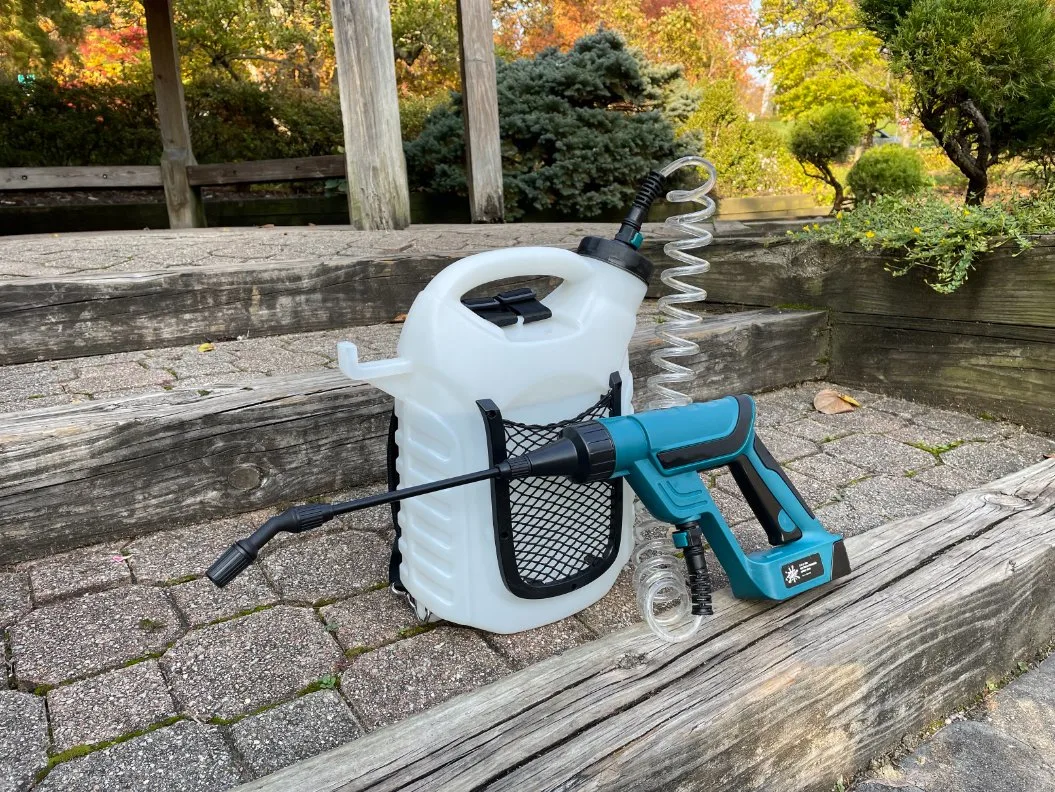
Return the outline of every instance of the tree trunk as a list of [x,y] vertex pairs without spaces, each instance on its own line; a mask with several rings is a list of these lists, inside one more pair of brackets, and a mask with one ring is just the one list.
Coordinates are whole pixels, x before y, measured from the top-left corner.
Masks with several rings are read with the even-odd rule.
[[969,182],[965,198],[965,204],[973,206],[977,206],[983,203],[986,195],[988,184],[988,180],[987,173],[983,171],[981,176],[977,176],[969,177]]

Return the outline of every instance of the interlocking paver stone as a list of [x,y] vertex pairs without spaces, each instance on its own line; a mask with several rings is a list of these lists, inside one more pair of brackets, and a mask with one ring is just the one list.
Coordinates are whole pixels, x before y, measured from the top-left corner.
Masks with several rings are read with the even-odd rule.
[[788,470],[793,470],[833,487],[840,487],[869,475],[868,471],[842,459],[826,453],[804,457],[793,461],[786,466]]
[[793,485],[809,506],[813,509],[837,499],[838,495],[838,490],[836,486],[827,482],[816,479],[786,467],[785,472]]
[[29,788],[36,773],[47,765],[47,724],[43,699],[32,694],[0,689],[0,792],[20,792]]
[[374,533],[358,531],[345,531],[337,533],[311,535],[295,541],[288,541],[263,557],[260,563],[283,599],[301,602],[316,602],[320,600],[346,597],[386,581],[390,548],[390,544]]
[[173,385],[176,379],[167,371],[148,369],[133,360],[79,368],[77,378],[66,385],[67,392],[94,395],[149,386]]
[[28,567],[34,600],[38,606],[51,602],[63,597],[111,588],[131,582],[131,573],[120,552],[121,544],[115,544],[79,549],[30,563]]
[[914,478],[879,475],[848,487],[844,494],[845,499],[858,513],[878,515],[884,522],[921,513],[948,501],[948,494],[919,482]]
[[238,784],[242,780],[230,751],[216,728],[188,721],[180,722],[56,766],[36,789],[42,792],[219,792]]
[[28,576],[21,572],[12,572],[8,573],[0,573],[0,631],[20,618],[31,610],[30,588]]
[[124,548],[134,575],[139,582],[163,582],[202,574],[212,563],[235,539],[246,537],[274,513],[269,510],[262,510],[210,522],[207,527],[198,525],[159,532],[141,537]]
[[350,708],[335,690],[320,690],[259,714],[245,718],[232,726],[230,732],[233,742],[251,769],[253,777],[261,776],[336,747],[361,736],[362,730],[355,721]]
[[74,746],[98,743],[129,733],[139,731],[176,715],[175,707],[157,662],[149,660],[102,674],[85,680],[53,689],[47,693],[48,708],[52,730],[53,752],[61,752]]
[[337,669],[343,654],[311,609],[279,606],[193,631],[175,643],[160,660],[182,712],[203,718],[231,718],[283,700]]
[[974,442],[965,444],[942,454],[941,459],[945,466],[956,471],[959,478],[961,491],[965,489],[991,481],[1040,461],[1041,455],[1034,456],[1020,451],[1011,444],[1003,442],[994,442],[984,443]]
[[108,591],[89,594],[36,609],[10,629],[13,662],[18,682],[23,685],[58,684],[67,680],[109,669],[131,660],[162,650],[181,633],[179,617],[161,590],[152,587],[129,586]]
[[583,610],[579,615],[583,622],[598,635],[604,635],[615,632],[642,620],[633,589],[631,568],[627,566],[620,573],[610,591],[597,602]]
[[763,429],[759,434],[763,442],[777,461],[782,464],[790,460],[817,453],[819,449],[816,443],[807,440],[798,436],[786,433],[777,429]]
[[825,444],[824,448],[826,452],[867,470],[878,472],[900,473],[909,470],[921,470],[934,466],[937,462],[930,453],[881,435],[853,435]]
[[573,616],[562,620],[523,632],[510,634],[490,634],[488,641],[517,668],[523,668],[582,644],[594,638],[594,634]]
[[754,520],[754,515],[741,493],[736,487],[735,481],[730,477],[726,477],[720,484],[709,488],[709,493],[723,516],[727,524],[732,525],[748,520]]
[[904,419],[890,414],[866,408],[859,408],[850,412],[828,415],[818,412],[814,412],[809,419],[829,429],[829,436],[850,433],[865,433],[884,434],[903,429],[908,425]]
[[828,442],[833,439],[849,434],[852,430],[822,425],[811,417],[778,425],[780,430],[796,436],[801,437],[816,443]]
[[221,590],[205,577],[182,584],[172,586],[169,591],[177,607],[191,627],[195,627],[237,615],[265,605],[278,603],[278,597],[271,589],[258,568],[251,566]]
[[357,657],[341,678],[341,688],[362,718],[365,726],[370,729],[396,722],[465,692],[475,689],[504,676],[510,672],[509,666],[472,630],[453,627],[439,627],[430,631],[386,646]]
[[[986,724],[972,721],[958,721],[939,731],[913,754],[905,758],[899,765],[898,780],[885,785],[886,790],[901,790],[905,784],[928,792],[1055,792],[1055,778],[1050,757],[1038,751],[1022,740]],[[869,782],[868,789],[884,790],[884,782]]]
[[1000,422],[983,420],[961,413],[927,407],[914,416],[913,421],[920,425],[942,430],[964,440],[987,440],[1003,437],[1011,431],[1011,427]]
[[871,511],[859,511],[847,502],[837,502],[819,508],[816,512],[817,519],[831,532],[841,534],[845,537],[854,536],[881,525],[886,521],[883,516]]
[[325,607],[319,610],[329,628],[334,629],[337,639],[346,650],[376,647],[399,638],[402,631],[418,625],[419,621],[404,597],[394,594],[386,588],[366,593]]

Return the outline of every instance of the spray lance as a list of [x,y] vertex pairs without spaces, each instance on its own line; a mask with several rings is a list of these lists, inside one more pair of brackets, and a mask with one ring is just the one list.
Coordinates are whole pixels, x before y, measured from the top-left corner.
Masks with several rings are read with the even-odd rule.
[[[707,542],[727,574],[734,596],[783,600],[847,574],[850,568],[841,537],[827,533],[755,433],[755,404],[749,396],[734,396],[708,402],[587,421],[564,428],[562,438],[483,470],[341,503],[296,506],[268,520],[248,538],[234,542],[206,572],[210,581],[224,587],[253,562],[264,545],[281,531],[299,533],[316,528],[339,515],[439,491],[495,479],[514,480],[535,477],[566,477],[577,483],[625,479],[654,518],[674,526],[673,544],[683,555],[694,616],[711,614],[711,586],[704,551]],[[739,545],[698,474],[726,465],[765,531],[771,548],[747,554]]]

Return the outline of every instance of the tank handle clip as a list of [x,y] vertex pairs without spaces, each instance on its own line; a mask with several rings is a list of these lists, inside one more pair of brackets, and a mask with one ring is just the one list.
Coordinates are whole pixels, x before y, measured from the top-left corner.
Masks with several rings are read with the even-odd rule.
[[525,323],[547,319],[552,316],[552,311],[537,299],[535,291],[527,286],[501,293],[490,298],[463,298],[462,304],[482,318],[500,327],[516,324],[518,317],[522,317]]

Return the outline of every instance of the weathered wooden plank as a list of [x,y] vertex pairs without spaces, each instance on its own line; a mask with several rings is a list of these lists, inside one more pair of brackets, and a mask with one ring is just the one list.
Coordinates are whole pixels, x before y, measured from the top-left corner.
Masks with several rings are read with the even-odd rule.
[[461,54],[462,101],[471,217],[473,222],[502,222],[504,215],[503,184],[494,45],[494,29],[492,8],[489,0],[457,0],[458,31]]
[[[86,356],[248,336],[255,337],[384,323],[405,312],[428,281],[459,256],[436,255],[335,262],[310,261],[209,266],[180,271],[106,275],[67,276],[60,279],[19,279],[0,286],[0,364]],[[548,281],[538,278],[513,281],[510,286],[544,287]]]
[[346,163],[344,155],[330,155],[244,162],[195,165],[188,168],[189,183],[193,185],[218,185],[289,181],[341,177],[345,177]]
[[159,188],[163,185],[160,166],[83,166],[85,167],[0,168],[0,190],[29,190],[99,188]]
[[887,525],[846,541],[854,571],[840,582],[776,606],[735,600],[723,591],[715,595],[715,614],[694,639],[679,645],[661,644],[642,625],[579,647],[417,716],[238,788],[240,792],[333,792],[400,790],[582,790],[707,789],[713,792],[765,789],[769,792],[829,792],[838,776],[848,776],[903,737],[967,701],[1051,640],[1055,623],[1055,467],[1052,460],[965,495],[932,512]]
[[[0,426],[0,565],[112,538],[245,511],[373,481],[382,474],[390,399],[372,387],[352,383],[335,371],[311,375],[264,379],[249,388],[216,388],[205,397],[186,391],[86,403],[4,416]],[[757,311],[740,317],[724,316],[703,327],[694,336],[708,353],[690,363],[702,370],[693,393],[698,400],[733,392],[771,388],[817,374],[810,363],[827,344],[824,315]],[[640,333],[631,344],[632,371],[640,380],[651,371],[647,356],[653,342]]]
[[819,205],[814,195],[803,194],[799,195],[775,196],[757,196],[719,199],[716,215],[725,219],[742,220],[787,217],[810,217],[825,216],[829,214],[830,206]]
[[188,182],[186,169],[196,163],[193,153],[180,70],[178,46],[176,39],[170,0],[143,0],[160,129],[163,147],[160,170],[166,198],[170,229],[205,227],[205,218],[200,192]]
[[[775,237],[767,243],[752,238],[703,249],[700,254],[712,263],[710,272],[692,279],[708,291],[708,299],[716,302],[755,305],[806,305],[840,312],[993,323],[1055,328],[1055,235],[1036,239],[1034,248],[1015,256],[1012,249],[1000,250],[982,256],[966,284],[950,295],[941,295],[926,286],[919,271],[897,279],[884,269],[884,256],[855,249],[790,242]],[[648,241],[642,249],[652,251]]]
[[389,7],[387,0],[331,0],[338,82],[341,101],[347,168],[349,209],[352,225],[363,230],[401,229],[410,224],[409,192],[401,136]]
[[979,414],[983,412],[1046,432],[1055,432],[1055,410],[1051,404],[1055,389],[1055,329],[917,320],[905,322],[890,317],[882,320],[888,327],[858,320],[856,315],[839,314],[832,324],[831,378],[841,383]]
[[[113,273],[10,280],[0,284],[0,365],[119,352],[250,335],[256,337],[382,323],[407,311],[417,294],[445,265],[484,248],[474,249],[435,255],[410,254],[355,260],[257,262],[134,273]],[[538,278],[513,283],[541,288]]]

